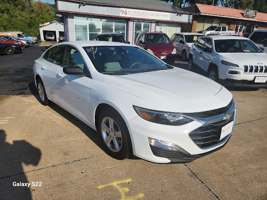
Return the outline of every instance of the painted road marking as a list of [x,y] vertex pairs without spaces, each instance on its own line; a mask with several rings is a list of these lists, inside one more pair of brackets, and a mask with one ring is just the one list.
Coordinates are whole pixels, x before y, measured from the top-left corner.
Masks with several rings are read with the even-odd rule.
[[117,186],[120,184],[124,183],[128,183],[132,181],[132,179],[125,179],[127,180],[117,181],[104,185],[98,186],[98,189],[101,189],[106,187],[111,186],[115,187],[119,192],[121,195],[121,200],[136,200],[141,198],[144,197],[144,194],[140,193],[138,195],[131,197],[126,197],[125,192],[129,192],[129,188]]

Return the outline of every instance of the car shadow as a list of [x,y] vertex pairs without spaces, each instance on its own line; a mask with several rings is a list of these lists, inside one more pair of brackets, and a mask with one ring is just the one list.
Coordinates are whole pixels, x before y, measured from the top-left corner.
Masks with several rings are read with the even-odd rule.
[[0,199],[3,200],[15,199],[26,200],[32,200],[31,190],[32,186],[32,182],[29,182],[25,173],[23,167],[22,163],[26,165],[30,165],[37,166],[41,158],[41,153],[40,149],[35,147],[31,144],[24,140],[14,141],[12,143],[6,142],[6,137],[7,135],[5,131],[0,129]]
[[[70,113],[65,110],[56,104],[50,101],[49,102],[48,106],[54,110],[56,112],[66,119],[81,130],[88,138],[92,140],[104,153],[105,151],[105,149],[103,147],[97,132],[90,127],[86,124],[74,116]],[[31,92],[38,101],[39,102],[41,103],[39,99],[37,90],[34,84],[34,82],[33,82],[29,84],[29,88]],[[132,156],[128,159],[140,159],[134,156]]]

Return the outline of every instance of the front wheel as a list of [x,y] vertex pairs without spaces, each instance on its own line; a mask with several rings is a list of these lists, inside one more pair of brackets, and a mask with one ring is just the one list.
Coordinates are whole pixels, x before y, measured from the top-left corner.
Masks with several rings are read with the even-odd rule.
[[188,70],[193,71],[194,67],[193,57],[192,56],[189,58],[188,65]]
[[15,48],[11,47],[7,47],[5,50],[5,54],[8,55],[13,55],[15,51]]
[[211,67],[208,71],[208,78],[209,78],[214,81],[218,82],[218,71],[215,67]]
[[127,158],[129,158],[132,154],[132,149],[131,142],[128,129],[124,121],[117,111],[109,107],[107,108],[102,110],[99,114],[97,118],[97,130],[102,144],[106,153],[112,157],[121,160]]

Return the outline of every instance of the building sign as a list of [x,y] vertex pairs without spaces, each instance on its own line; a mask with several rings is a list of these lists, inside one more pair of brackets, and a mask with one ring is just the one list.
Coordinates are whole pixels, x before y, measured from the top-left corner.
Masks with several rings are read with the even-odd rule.
[[133,9],[127,9],[121,8],[120,11],[120,16],[134,18],[148,19],[163,20],[170,20],[170,13],[161,12],[149,11]]
[[245,9],[244,17],[251,18],[255,18],[257,14],[257,11],[255,10],[251,10],[247,9],[246,11]]

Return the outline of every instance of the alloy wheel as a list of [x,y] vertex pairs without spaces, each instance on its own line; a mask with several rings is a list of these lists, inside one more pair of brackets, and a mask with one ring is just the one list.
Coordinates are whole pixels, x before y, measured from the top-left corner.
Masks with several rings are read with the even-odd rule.
[[102,121],[101,126],[101,131],[102,137],[104,141],[106,146],[112,151],[114,152],[118,152],[121,150],[122,146],[122,134],[120,128],[113,118],[109,117],[105,117]]

